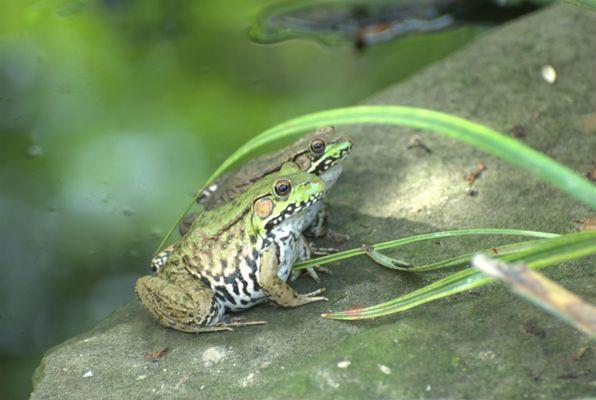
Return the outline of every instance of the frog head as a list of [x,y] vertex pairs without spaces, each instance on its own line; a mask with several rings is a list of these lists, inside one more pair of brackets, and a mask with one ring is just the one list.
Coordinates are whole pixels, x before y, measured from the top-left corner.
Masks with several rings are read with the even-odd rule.
[[275,227],[294,216],[321,199],[325,191],[325,185],[322,179],[315,175],[304,172],[295,164],[290,162],[284,164],[279,171],[264,178],[262,183],[268,189],[254,199],[252,206],[252,223],[255,230],[262,234],[270,231]]
[[303,145],[307,145],[308,149],[295,156],[293,161],[304,171],[321,177],[328,188],[335,183],[342,170],[336,166],[349,154],[352,146],[351,138],[347,136],[340,136],[335,133],[335,129],[330,126],[328,127],[320,128],[313,134],[304,139]]

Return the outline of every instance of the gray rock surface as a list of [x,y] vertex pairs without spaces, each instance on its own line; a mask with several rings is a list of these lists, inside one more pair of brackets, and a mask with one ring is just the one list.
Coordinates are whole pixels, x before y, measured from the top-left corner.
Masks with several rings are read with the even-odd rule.
[[[90,331],[49,350],[34,376],[33,399],[136,399],[179,398],[183,399],[290,398],[578,398],[596,394],[594,348],[577,360],[577,352],[590,343],[581,334],[516,297],[498,284],[425,305],[395,316],[360,322],[327,321],[318,316],[322,312],[375,304],[417,288],[445,274],[405,275],[386,270],[361,256],[333,266],[333,276],[322,276],[330,301],[287,311],[267,304],[244,313],[248,319],[267,319],[266,326],[249,327],[228,333],[192,335],[161,328],[136,302],[123,307]],[[565,232],[575,229],[570,221],[594,215],[592,211],[561,192],[523,172],[464,144],[424,132],[385,126],[344,128],[355,137],[355,150],[331,196],[332,228],[351,235],[347,248],[425,232],[470,227],[503,227]],[[459,52],[414,77],[371,98],[365,103],[413,105],[449,112],[506,132],[516,125],[523,127],[525,142],[583,174],[591,168],[596,152],[596,13],[566,5],[557,5],[498,29]],[[510,241],[514,238],[477,237],[416,244],[400,249],[399,256],[418,264]],[[593,257],[549,268],[546,274],[593,303],[596,299]],[[466,195],[463,176],[480,161],[488,167],[476,184],[477,196]],[[559,75],[555,84],[545,83],[539,70],[546,64],[552,65]],[[404,149],[412,136],[417,136],[433,151],[430,155],[419,149]],[[146,360],[146,354],[166,348],[170,349],[157,361]],[[304,279],[295,285],[302,291],[315,289],[314,283]]]

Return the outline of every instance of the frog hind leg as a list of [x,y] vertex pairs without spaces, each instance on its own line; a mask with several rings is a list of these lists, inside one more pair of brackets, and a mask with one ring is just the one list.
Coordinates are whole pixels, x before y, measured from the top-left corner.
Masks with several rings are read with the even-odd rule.
[[229,327],[215,326],[221,321],[224,311],[223,306],[217,302],[211,289],[199,281],[194,279],[187,282],[173,282],[156,275],[140,277],[135,286],[135,291],[142,305],[164,326],[186,332],[207,332],[231,329]]
[[278,258],[275,252],[275,246],[272,246],[264,252],[261,258],[257,274],[257,279],[259,284],[272,301],[284,307],[296,307],[313,302],[322,301],[328,301],[327,297],[317,296],[326,290],[322,288],[307,294],[300,294],[297,292],[278,276],[279,265],[278,264]]

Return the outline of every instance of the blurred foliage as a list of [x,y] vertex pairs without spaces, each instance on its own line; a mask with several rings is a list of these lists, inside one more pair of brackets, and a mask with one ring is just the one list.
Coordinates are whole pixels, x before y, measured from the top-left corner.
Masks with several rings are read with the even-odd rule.
[[136,277],[146,272],[152,250],[201,182],[233,151],[259,131],[294,116],[325,108],[349,105],[443,57],[482,33],[484,29],[465,27],[444,33],[414,36],[375,47],[360,55],[350,48],[324,49],[313,43],[293,41],[271,47],[254,44],[247,39],[247,30],[259,11],[274,0],[188,1],[92,0],[3,0],[0,4],[0,216],[1,317],[0,322],[0,398],[11,398],[27,394],[29,377],[45,349],[87,329],[120,305],[133,299],[132,287]]

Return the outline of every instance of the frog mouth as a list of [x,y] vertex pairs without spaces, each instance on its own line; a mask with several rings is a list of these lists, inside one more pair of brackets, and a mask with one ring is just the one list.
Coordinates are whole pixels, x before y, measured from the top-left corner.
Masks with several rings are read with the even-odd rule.
[[317,164],[315,170],[311,172],[316,175],[320,175],[329,169],[334,166],[340,161],[344,159],[348,154],[351,149],[347,148],[341,150],[338,155],[328,157],[324,159],[321,163]]
[[308,199],[298,203],[288,205],[282,212],[280,215],[270,221],[266,223],[266,228],[271,228],[279,224],[288,218],[294,215],[307,208],[319,200],[324,196],[322,192],[310,196]]

